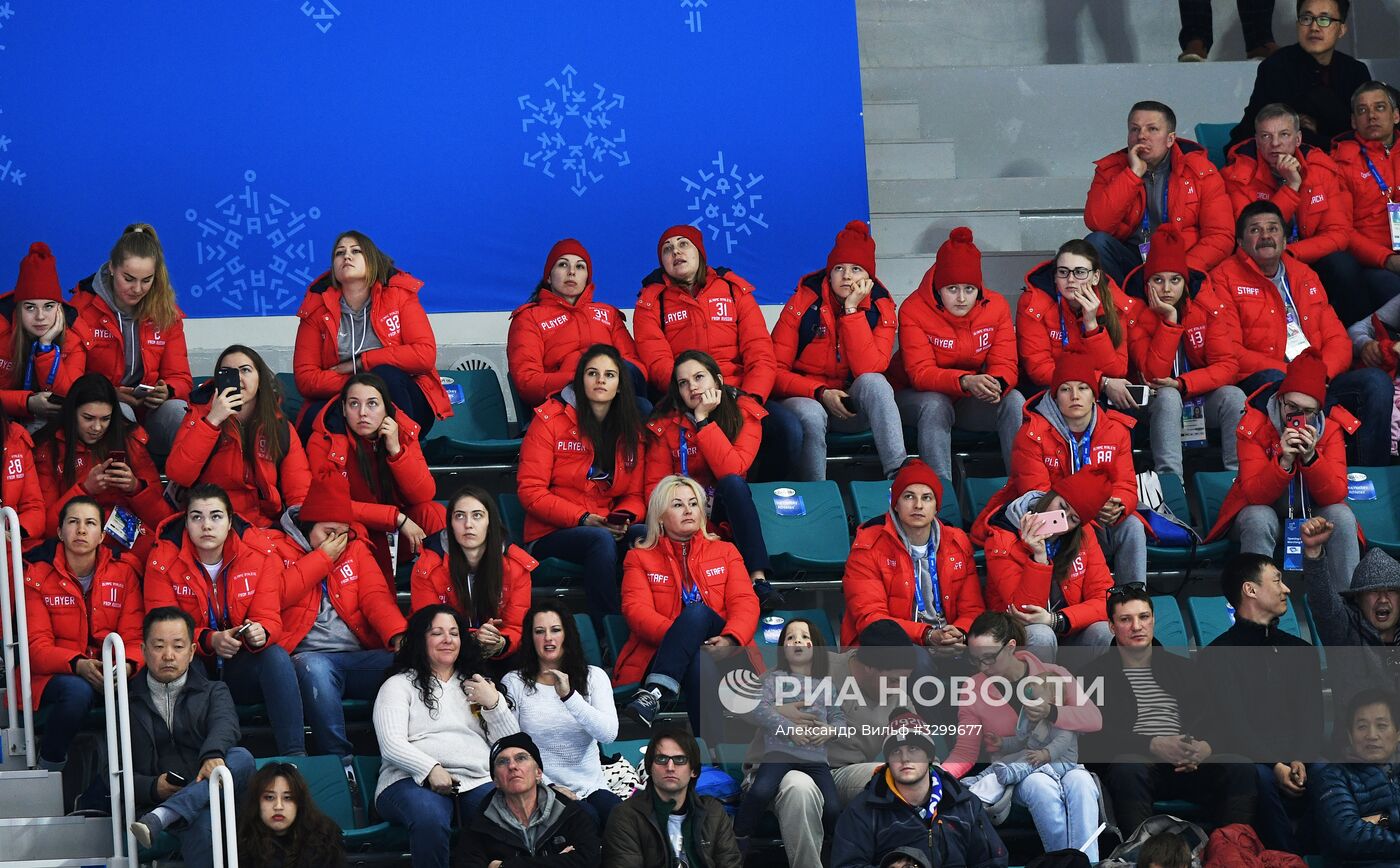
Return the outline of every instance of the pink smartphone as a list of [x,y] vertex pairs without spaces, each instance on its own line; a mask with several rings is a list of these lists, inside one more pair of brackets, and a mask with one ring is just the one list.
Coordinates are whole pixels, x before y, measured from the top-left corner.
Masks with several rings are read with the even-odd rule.
[[1066,510],[1053,510],[1042,514],[1037,530],[1041,534],[1054,534],[1063,533],[1069,530]]

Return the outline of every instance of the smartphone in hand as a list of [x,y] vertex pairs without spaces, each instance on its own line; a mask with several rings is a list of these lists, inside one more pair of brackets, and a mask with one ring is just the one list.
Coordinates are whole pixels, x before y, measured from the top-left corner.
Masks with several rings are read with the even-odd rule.
[[1037,534],[1056,534],[1068,531],[1068,525],[1067,514],[1065,510],[1053,510],[1041,514],[1040,522],[1037,527]]

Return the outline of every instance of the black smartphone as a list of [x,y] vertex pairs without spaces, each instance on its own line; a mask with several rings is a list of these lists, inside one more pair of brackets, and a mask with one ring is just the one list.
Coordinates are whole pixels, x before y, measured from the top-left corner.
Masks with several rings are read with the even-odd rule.
[[53,393],[49,393],[46,399],[48,403],[56,405],[62,405],[64,402],[64,397]]
[[221,367],[216,370],[215,378],[215,389],[216,393],[221,393],[231,388],[236,390],[240,388],[239,372],[236,368],[226,367]]
[[125,464],[127,460],[127,453],[123,450],[112,450],[107,457],[115,464]]
[[623,526],[630,525],[636,516],[627,511],[613,511],[607,516],[605,520],[607,524],[615,526]]
[[179,787],[183,787],[187,785],[188,781],[184,776],[172,771],[166,771],[165,776],[170,783]]
[[847,411],[852,414],[857,414],[859,411],[856,403],[851,395],[846,395],[840,399],[842,404]]

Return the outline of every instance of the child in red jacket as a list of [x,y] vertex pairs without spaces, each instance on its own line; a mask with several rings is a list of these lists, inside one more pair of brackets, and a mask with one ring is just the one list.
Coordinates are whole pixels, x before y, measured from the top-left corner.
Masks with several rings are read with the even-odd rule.
[[796,480],[825,480],[828,429],[846,433],[871,431],[885,477],[893,476],[907,456],[899,415],[888,373],[896,332],[896,308],[888,291],[875,277],[875,243],[866,222],[852,220],[837,236],[825,268],[804,276],[782,311],[772,333],[778,365],[774,394],[802,422],[804,446],[795,471]]
[[52,253],[44,242],[34,242],[22,262],[14,292],[0,298],[0,403],[12,418],[26,420],[30,431],[58,412],[58,399],[67,394],[71,383],[84,372],[75,361],[74,345],[77,339],[68,325],[76,318],[76,309],[62,302],[61,286]]
[[952,479],[951,436],[954,426],[967,430],[998,432],[1004,463],[1010,465],[1010,446],[1021,421],[1025,397],[1015,389],[1018,381],[1016,337],[1008,304],[998,292],[987,292],[983,285],[981,254],[968,227],[957,227],[939,249],[935,264],[926,272],[918,288],[900,305],[900,366],[909,387],[898,392],[897,401],[906,422],[917,427],[920,454],[942,479]]
[[663,477],[674,474],[693,478],[705,489],[712,509],[711,522],[728,526],[729,535],[743,556],[765,612],[781,605],[783,600],[766,579],[771,566],[750,487],[745,478],[759,448],[762,435],[761,420],[768,414],[756,400],[725,384],[716,361],[706,353],[690,349],[679,355],[671,385],[648,425],[645,490],[650,492]]

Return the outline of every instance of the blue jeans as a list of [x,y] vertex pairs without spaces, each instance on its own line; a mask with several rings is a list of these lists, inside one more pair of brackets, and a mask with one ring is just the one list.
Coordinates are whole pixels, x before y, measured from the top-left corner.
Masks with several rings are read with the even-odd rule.
[[[1087,842],[1099,825],[1098,787],[1090,773],[1082,767],[1068,773],[1059,780],[1044,774],[1031,775],[1016,786],[1012,803],[1024,805],[1031,814],[1037,832],[1046,851],[1077,848]],[[1084,850],[1091,864],[1098,863],[1098,845],[1096,841]]]
[[1400,294],[1400,276],[1385,269],[1364,268],[1349,251],[1340,251],[1322,258],[1313,264],[1327,292],[1329,301],[1345,327],[1368,316],[1394,297]]
[[842,803],[829,767],[824,763],[799,762],[774,755],[774,759],[765,758],[757,767],[749,787],[743,795],[734,824],[734,834],[739,837],[748,837],[753,835],[764,812],[772,805],[784,776],[791,771],[803,772],[809,776],[817,786],[823,798],[822,819],[825,834],[829,838],[842,809]]
[[379,794],[375,805],[383,819],[407,828],[409,833],[412,867],[417,868],[447,868],[450,862],[450,834],[456,815],[460,814],[464,823],[480,809],[481,804],[494,788],[493,784],[486,784],[454,797],[440,795],[408,778],[392,784]]
[[93,707],[99,695],[88,682],[76,675],[59,674],[53,677],[44,688],[39,707],[40,711],[48,709],[48,713],[38,745],[40,762],[56,767],[66,761],[69,746],[80,728],[88,711]]
[[534,541],[530,546],[531,554],[538,559],[553,557],[577,563],[583,567],[582,576],[589,609],[597,623],[604,614],[620,614],[620,586],[622,554],[645,533],[645,525],[639,524],[631,527],[621,541],[615,540],[611,533],[603,528],[583,526],[556,530]]
[[[1354,415],[1362,424],[1357,433],[1348,437],[1350,463],[1362,466],[1387,466],[1390,462],[1390,420],[1393,403],[1394,385],[1392,380],[1379,368],[1363,368],[1344,372],[1331,381],[1328,387],[1324,412],[1339,404]],[[1248,395],[1268,383],[1281,382],[1285,372],[1268,368],[1244,379],[1238,386]]]
[[[279,754],[284,756],[305,755],[305,726],[301,696],[291,658],[281,646],[270,644],[258,652],[242,650],[233,657],[223,661],[221,680],[227,685],[236,703],[247,704],[265,703],[268,717]],[[210,679],[220,679],[219,668],[211,658],[206,664]]]
[[[1257,804],[1253,825],[1266,849],[1278,850],[1298,854],[1313,850],[1312,845],[1311,821],[1298,824],[1301,835],[1295,832],[1294,820],[1303,818],[1308,810],[1310,801],[1307,797],[1293,798],[1284,796],[1278,787],[1274,775],[1272,763],[1257,763],[1255,767],[1257,775]],[[1308,785],[1316,786],[1310,775]]]
[[1129,272],[1143,264],[1143,259],[1140,251],[1136,244],[1130,244],[1104,232],[1092,232],[1083,239],[1098,251],[1102,270],[1121,286]]
[[796,459],[802,454],[804,435],[800,419],[782,404],[780,399],[770,399],[763,405],[768,414],[762,421],[762,442],[749,474],[754,481],[778,481],[793,479]]
[[[181,822],[173,824],[167,830],[180,841],[180,848],[185,865],[191,868],[202,868],[213,865],[211,837],[212,826],[209,805],[209,785],[207,780],[190,783],[160,805],[176,813]],[[251,754],[244,748],[234,746],[226,755],[224,761],[233,777],[236,801],[240,799],[255,769],[255,763]]]
[[702,650],[704,641],[723,632],[725,620],[704,603],[695,603],[685,607],[675,619],[657,648],[644,681],[644,685],[656,685],[683,696],[693,733],[702,738],[706,732],[713,732],[712,739],[718,738],[719,729],[707,729],[719,720],[715,702],[703,703],[702,687],[717,684],[718,670],[713,654]]
[[346,759],[354,753],[347,738],[343,704],[344,699],[374,700],[394,656],[387,650],[364,650],[355,652],[301,652],[292,656],[307,722],[311,728],[315,753],[336,755]]
[[599,788],[580,801],[580,805],[594,820],[600,833],[605,830],[611,811],[621,803],[621,799],[609,790]]
[[717,479],[712,520],[716,523],[728,520],[734,545],[739,551],[750,574],[756,571],[770,572],[772,568],[751,491],[746,480],[739,475],[730,475]]

